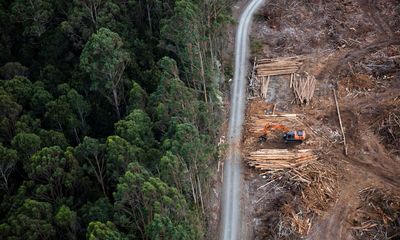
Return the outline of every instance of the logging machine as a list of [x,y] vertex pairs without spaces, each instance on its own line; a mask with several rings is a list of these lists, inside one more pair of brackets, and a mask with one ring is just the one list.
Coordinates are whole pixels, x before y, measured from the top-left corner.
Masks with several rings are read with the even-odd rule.
[[267,140],[267,136],[269,135],[271,131],[276,130],[283,132],[284,132],[283,137],[284,141],[287,142],[301,142],[305,140],[306,134],[304,130],[296,130],[298,131],[289,130],[286,126],[278,124],[271,124],[267,123],[264,127],[262,137],[261,135],[259,140],[263,142]]

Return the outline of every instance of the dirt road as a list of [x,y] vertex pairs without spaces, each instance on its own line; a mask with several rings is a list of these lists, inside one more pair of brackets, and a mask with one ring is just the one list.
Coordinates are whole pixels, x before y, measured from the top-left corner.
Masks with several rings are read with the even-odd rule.
[[252,0],[245,9],[240,18],[236,35],[235,48],[235,70],[232,88],[230,120],[229,121],[228,140],[229,148],[224,167],[224,181],[223,188],[222,209],[221,239],[228,240],[242,239],[241,222],[241,186],[242,182],[241,173],[241,158],[240,145],[244,115],[246,96],[246,79],[248,56],[249,51],[248,40],[249,31],[252,20],[252,16],[264,1],[262,0]]

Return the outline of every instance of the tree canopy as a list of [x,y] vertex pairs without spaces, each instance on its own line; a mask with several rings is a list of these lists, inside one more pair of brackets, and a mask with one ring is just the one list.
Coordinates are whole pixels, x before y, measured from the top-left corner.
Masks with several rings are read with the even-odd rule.
[[223,81],[223,59],[226,41],[222,41],[229,21],[229,2],[216,0],[202,2],[190,0],[145,0],[141,1],[87,0],[62,1],[58,0],[10,0],[0,2],[0,239],[202,239],[205,233],[206,219],[203,215],[210,177],[208,166],[215,163],[216,135],[223,116],[218,93]]
[[119,35],[106,28],[101,28],[91,36],[89,40],[86,44],[80,58],[81,60],[81,66],[89,75],[91,79],[91,90],[97,91],[103,95],[115,108],[118,119],[121,117],[120,102],[123,96],[122,90],[124,85],[124,72],[126,67],[130,60],[130,57],[127,51],[123,49],[123,42]]

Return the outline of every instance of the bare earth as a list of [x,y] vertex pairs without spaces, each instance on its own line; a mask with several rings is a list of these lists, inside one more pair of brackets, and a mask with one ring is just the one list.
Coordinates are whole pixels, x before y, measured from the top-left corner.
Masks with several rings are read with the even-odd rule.
[[[275,0],[268,2],[255,18],[251,37],[252,59],[256,56],[260,58],[304,55],[308,57],[301,70],[315,76],[318,82],[312,102],[306,106],[300,106],[295,103],[288,76],[271,77],[267,98],[264,102],[259,98],[251,98],[247,104],[242,150],[245,160],[250,151],[262,148],[314,149],[318,157],[318,162],[293,170],[303,174],[304,179],[311,179],[310,183],[298,182],[293,171],[266,174],[244,165],[244,191],[249,193],[243,200],[245,205],[243,223],[249,230],[248,239],[399,239],[400,225],[400,121],[400,9],[399,2],[394,0],[382,1],[313,1]],[[307,141],[299,145],[285,145],[278,136],[273,136],[264,143],[258,143],[257,136],[249,132],[252,117],[271,111],[274,103],[278,113],[295,113],[301,115],[297,120],[284,122],[288,127],[305,129],[309,133]],[[344,155],[342,139],[332,90],[336,88],[348,149],[348,156]]]

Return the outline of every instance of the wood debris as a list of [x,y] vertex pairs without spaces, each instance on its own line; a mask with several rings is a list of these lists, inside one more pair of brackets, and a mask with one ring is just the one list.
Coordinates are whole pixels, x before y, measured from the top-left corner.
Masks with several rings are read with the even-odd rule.
[[317,157],[313,153],[312,149],[305,149],[294,151],[290,151],[287,149],[260,149],[250,153],[247,157],[247,163],[251,166],[257,169],[262,170],[280,170],[293,168],[309,162],[317,160]]
[[282,215],[281,213],[281,218],[279,223],[280,227],[280,231],[278,233],[279,239],[282,239],[289,232],[295,232],[298,234],[303,235],[303,236],[308,234],[310,230],[311,226],[311,219],[308,217],[302,212],[296,212],[293,205],[291,204],[284,204],[281,209]]
[[267,97],[268,90],[268,86],[270,81],[270,76],[266,77],[267,78],[263,77],[262,79],[261,90],[261,97],[264,99],[268,98]]
[[400,196],[396,196],[386,190],[373,187],[368,187],[359,191],[359,195],[361,202],[355,215],[352,228],[355,239],[399,239],[400,235],[400,224],[399,220],[400,210]]
[[308,105],[311,100],[313,97],[315,89],[316,84],[316,80],[314,76],[311,75],[306,72],[302,73],[304,74],[295,74],[293,79],[290,84],[293,90],[295,97],[296,101],[300,104],[304,104]]
[[386,100],[379,108],[379,113],[377,117],[372,121],[373,126],[382,138],[383,142],[388,146],[388,148],[395,152],[400,153],[400,95],[394,98]]
[[270,189],[284,189],[283,191],[291,193],[294,195],[286,195],[285,203],[277,210],[280,214],[276,239],[282,239],[290,233],[296,233],[300,236],[304,236],[308,234],[311,228],[313,220],[318,216],[321,216],[331,205],[336,196],[337,180],[337,175],[335,167],[328,163],[323,163],[319,161],[314,161],[309,164],[288,170],[284,171],[280,171],[270,172],[266,174],[267,180],[266,184],[262,185],[259,190],[266,191],[264,190],[273,191]]
[[258,89],[259,89],[259,82],[255,73],[256,69],[256,65],[257,61],[255,56],[253,63],[253,67],[251,73],[249,77],[249,84],[248,86],[249,90],[249,94],[247,95],[255,97],[259,97],[258,93],[259,92],[255,90]]

